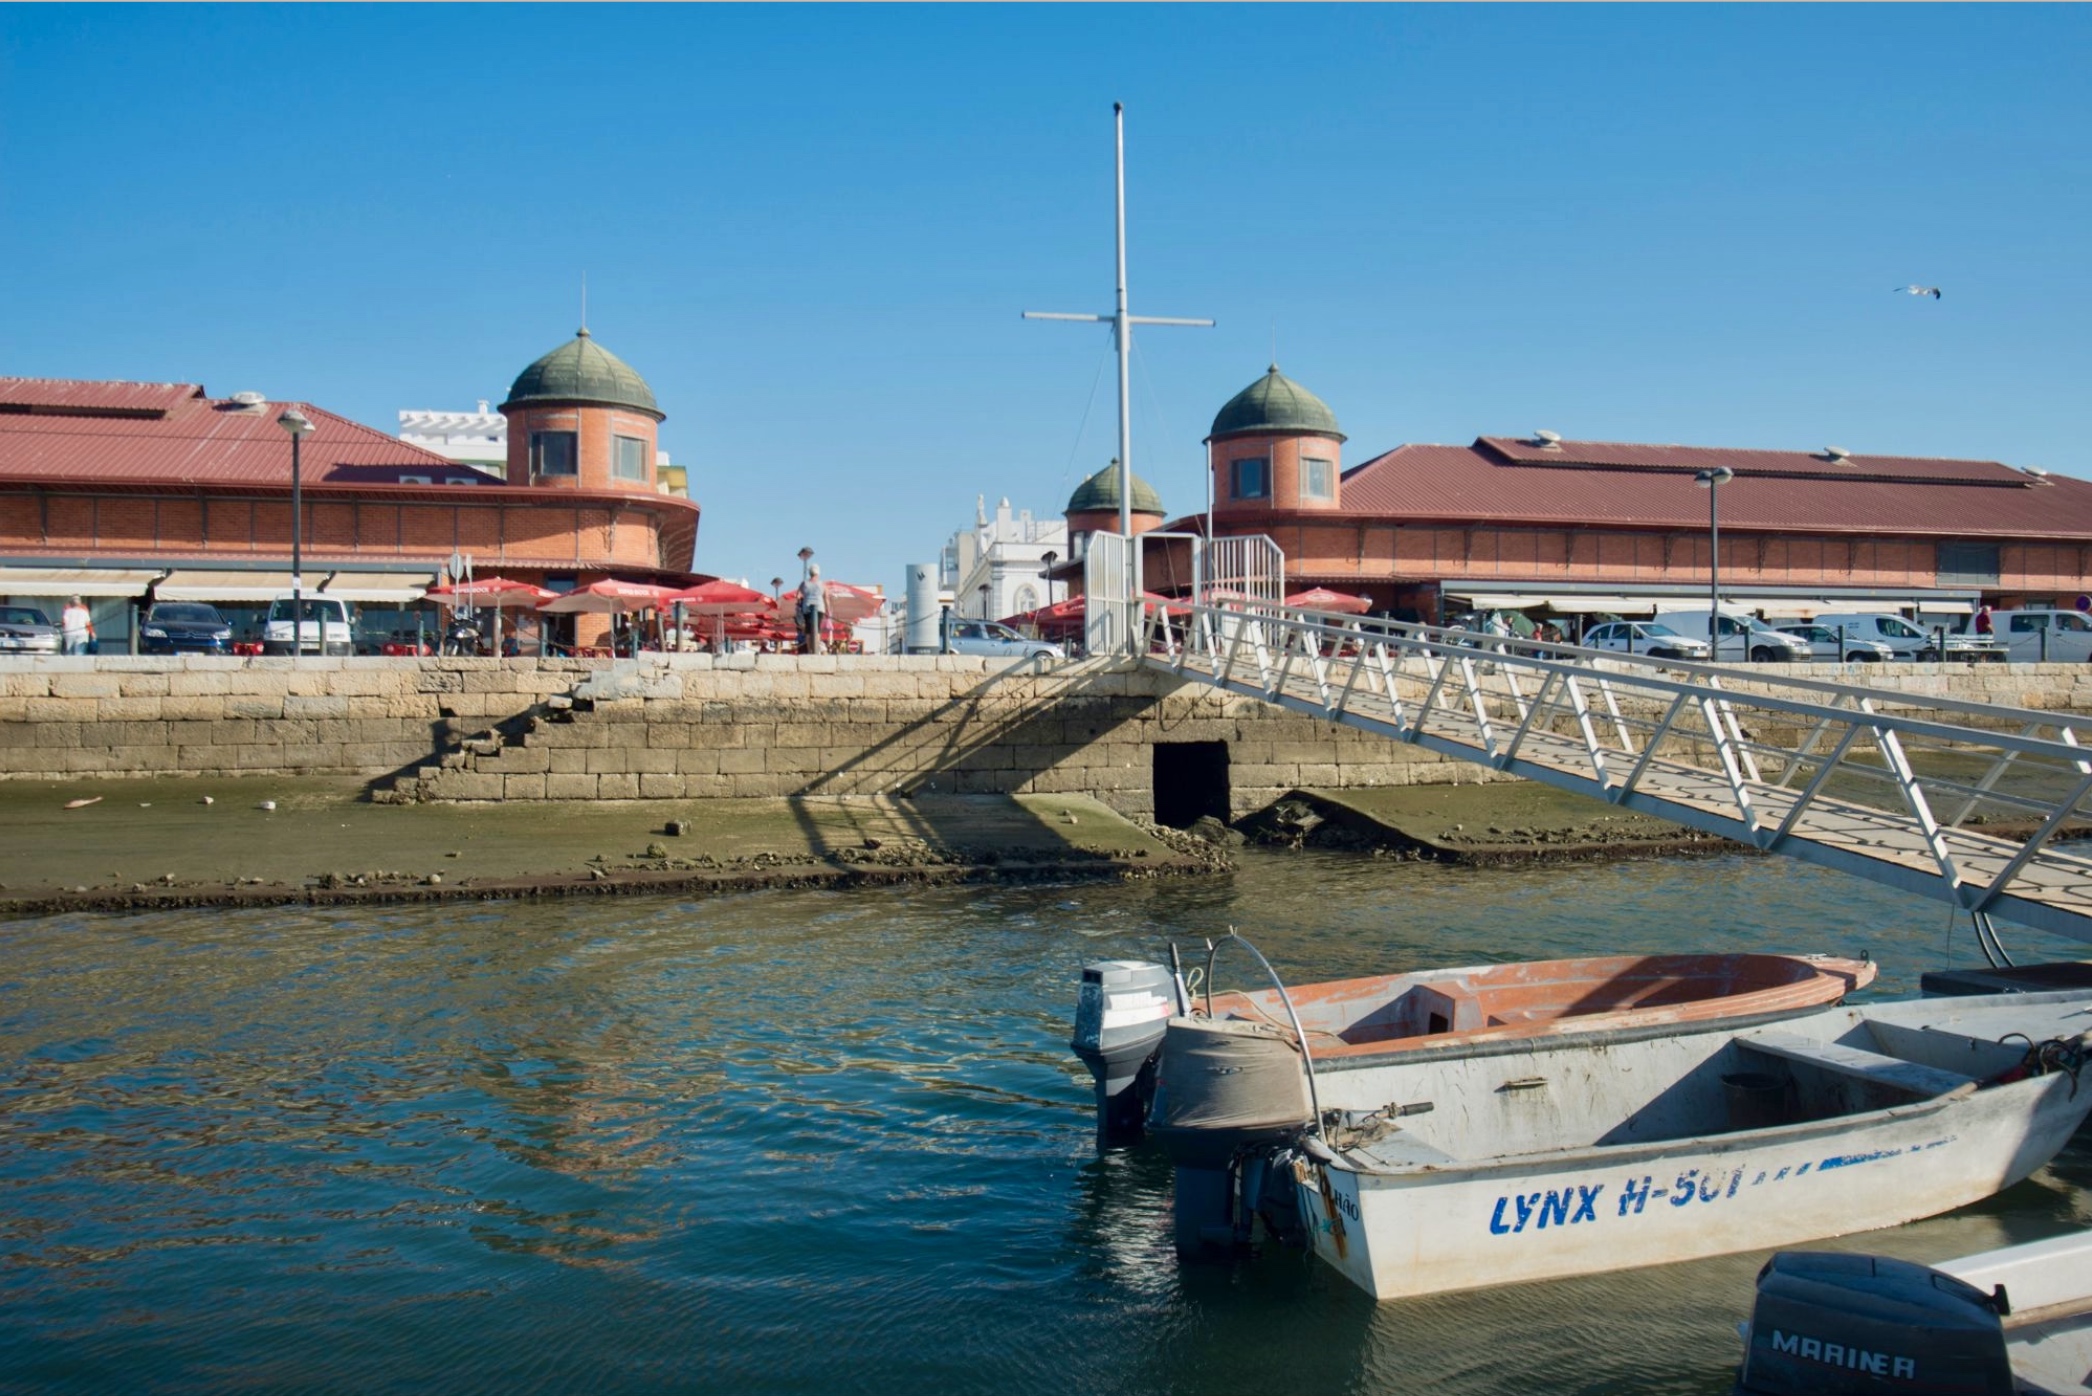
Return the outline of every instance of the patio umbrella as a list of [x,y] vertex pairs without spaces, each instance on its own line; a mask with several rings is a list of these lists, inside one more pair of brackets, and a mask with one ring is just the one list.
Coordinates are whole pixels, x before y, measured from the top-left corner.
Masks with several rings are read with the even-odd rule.
[[769,594],[722,579],[706,582],[671,594],[666,600],[668,606],[682,613],[713,617],[715,643],[732,633],[726,618],[772,614],[773,600]]
[[434,588],[425,593],[425,598],[453,610],[491,608],[494,612],[493,650],[497,656],[501,653],[501,610],[535,608],[554,598],[558,593],[528,583],[496,576]]
[[[878,614],[885,604],[885,596],[872,589],[842,582],[830,581],[825,583],[825,592],[828,604],[826,615],[835,622],[852,624]],[[796,589],[782,594],[777,603],[779,613],[788,615],[796,611],[801,590]]]
[[1284,604],[1290,607],[1343,614],[1365,614],[1371,607],[1371,600],[1366,596],[1338,593],[1320,586],[1285,597]]
[[[542,604],[538,609],[546,614],[621,614],[660,609],[674,593],[674,589],[650,584],[605,579],[574,590]],[[635,632],[633,639],[634,654],[637,654],[638,638]]]

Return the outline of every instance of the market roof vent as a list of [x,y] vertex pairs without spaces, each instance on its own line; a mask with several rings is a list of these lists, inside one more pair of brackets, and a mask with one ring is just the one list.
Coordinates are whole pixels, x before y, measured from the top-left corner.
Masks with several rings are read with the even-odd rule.
[[250,409],[259,408],[266,405],[267,399],[265,394],[254,391],[243,391],[232,394],[231,401],[241,407]]
[[1822,448],[1822,456],[1831,463],[1845,465],[1851,464],[1851,452],[1844,447],[1833,445],[1828,445]]
[[1560,433],[1545,429],[1539,429],[1534,432],[1534,439],[1543,450],[1559,451],[1562,438]]

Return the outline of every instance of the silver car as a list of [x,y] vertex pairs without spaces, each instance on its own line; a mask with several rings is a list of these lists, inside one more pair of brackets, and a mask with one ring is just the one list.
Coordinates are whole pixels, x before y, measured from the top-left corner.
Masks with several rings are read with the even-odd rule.
[[1659,622],[1639,622],[1619,621],[1599,625],[1586,632],[1582,644],[1588,648],[1619,651],[1659,658],[1704,661],[1710,657],[1707,641],[1686,636]]
[[20,606],[0,606],[0,654],[34,653],[39,654],[58,654],[61,648],[60,632],[39,609]]
[[1893,652],[1887,644],[1850,634],[1845,635],[1841,644],[1840,631],[1835,627],[1812,623],[1799,623],[1779,626],[1782,632],[1800,639],[1809,645],[1812,659],[1849,662],[1886,662],[1893,658]]
[[946,647],[948,652],[971,655],[1064,658],[1066,654],[1059,645],[1025,637],[1010,627],[994,621],[955,619],[950,622]]

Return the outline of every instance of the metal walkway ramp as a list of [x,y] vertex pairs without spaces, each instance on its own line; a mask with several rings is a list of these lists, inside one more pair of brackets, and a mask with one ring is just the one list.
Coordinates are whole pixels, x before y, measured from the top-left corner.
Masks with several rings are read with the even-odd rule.
[[1762,676],[1746,668],[1644,658],[1535,641],[1303,611],[1262,602],[1227,601],[1217,605],[1147,611],[1144,662],[1177,674],[1748,844],[1935,898],[1976,916],[1980,932],[1990,915],[2092,941],[2092,842],[2074,846],[2074,813],[2092,790],[2092,720],[1813,679]]

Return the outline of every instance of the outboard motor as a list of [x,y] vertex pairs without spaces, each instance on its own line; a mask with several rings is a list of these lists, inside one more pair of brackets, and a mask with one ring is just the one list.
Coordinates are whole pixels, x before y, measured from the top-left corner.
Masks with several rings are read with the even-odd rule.
[[2000,1321],[2010,1308],[2002,1285],[1989,1296],[1959,1279],[1911,1262],[1860,1254],[1781,1251],[1760,1270],[1739,1391],[1754,1396],[1842,1396],[1889,1392],[1928,1396],[2011,1396],[2016,1388]]
[[1177,1011],[1174,977],[1170,969],[1157,963],[1110,959],[1083,967],[1071,1047],[1090,1069],[1096,1082],[1098,1149],[1139,1138],[1154,1089],[1155,1063],[1167,1020]]

